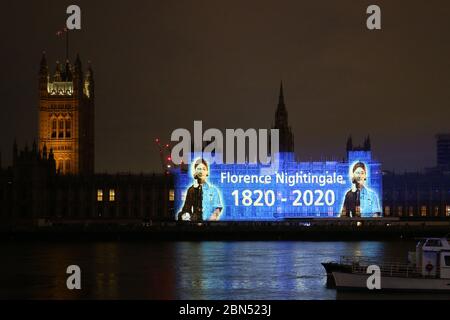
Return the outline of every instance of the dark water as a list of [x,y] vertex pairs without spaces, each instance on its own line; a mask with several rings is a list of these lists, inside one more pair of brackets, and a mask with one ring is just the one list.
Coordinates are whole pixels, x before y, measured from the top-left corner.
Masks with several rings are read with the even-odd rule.
[[[335,290],[326,288],[326,274],[320,263],[337,259],[342,255],[361,255],[377,258],[381,261],[406,260],[407,252],[414,250],[415,243],[406,241],[390,242],[313,242],[293,241],[261,242],[121,242],[71,243],[31,242],[0,244],[1,265],[0,282],[0,299],[284,299],[318,299],[427,298],[448,299],[450,296],[422,295],[383,295],[337,294]],[[82,290],[69,291],[66,286],[66,268],[70,265],[79,265],[82,273]]]

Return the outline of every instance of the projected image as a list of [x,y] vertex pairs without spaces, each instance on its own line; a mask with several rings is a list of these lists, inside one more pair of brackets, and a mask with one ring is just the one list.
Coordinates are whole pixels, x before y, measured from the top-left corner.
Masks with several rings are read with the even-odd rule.
[[192,157],[195,161],[183,169],[179,168],[173,171],[175,179],[175,220],[184,221],[272,221],[302,218],[337,218],[341,217],[364,218],[381,216],[382,200],[382,177],[381,164],[373,160],[370,151],[350,151],[345,161],[337,161],[297,162],[291,153],[279,154],[279,165],[276,170],[267,170],[266,165],[245,163],[239,164],[218,163],[204,155]]
[[223,211],[223,207],[220,195],[216,187],[208,181],[209,173],[209,166],[206,160],[201,158],[196,160],[193,166],[193,183],[187,190],[183,207],[178,214],[178,220],[195,222],[198,221],[215,221],[219,220]]
[[341,217],[369,217],[381,215],[381,209],[378,194],[367,186],[368,174],[368,167],[362,162],[357,162],[351,166],[350,165],[351,170],[349,174],[351,179],[351,189],[347,191],[341,211]]

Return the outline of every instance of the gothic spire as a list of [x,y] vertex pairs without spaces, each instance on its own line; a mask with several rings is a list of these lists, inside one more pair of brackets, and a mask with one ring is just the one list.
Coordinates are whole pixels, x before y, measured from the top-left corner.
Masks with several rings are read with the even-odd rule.
[[56,61],[56,68],[54,76],[54,81],[60,82],[61,80],[62,82],[61,72],[62,74],[60,63],[59,61]]
[[47,158],[47,147],[45,142],[44,144],[42,153],[42,157],[45,161]]
[[72,75],[71,66],[69,61],[67,58],[66,62],[64,76],[64,81],[72,81]]
[[347,151],[352,151],[353,149],[353,147],[352,138],[350,134],[347,140],[347,148],[346,146]]
[[45,51],[43,51],[40,64],[40,74],[42,75],[46,75],[48,71],[48,67],[46,58],[46,54]]
[[75,72],[79,73],[80,74],[82,70],[82,66],[80,57],[78,53],[77,52],[75,63]]
[[288,127],[288,116],[287,111],[285,105],[284,98],[283,85],[282,80],[280,84],[279,96],[279,100],[276,112],[275,119],[275,127],[278,128]]
[[279,102],[278,106],[285,106],[284,101],[283,86],[282,80],[280,84],[279,98]]
[[369,151],[371,150],[371,146],[370,135],[368,135],[365,141],[364,146],[365,151]]
[[279,99],[278,104],[275,115],[275,122],[274,129],[279,129],[279,152],[294,152],[294,138],[290,127],[288,121],[288,115],[284,100],[283,84],[281,80],[279,92]]

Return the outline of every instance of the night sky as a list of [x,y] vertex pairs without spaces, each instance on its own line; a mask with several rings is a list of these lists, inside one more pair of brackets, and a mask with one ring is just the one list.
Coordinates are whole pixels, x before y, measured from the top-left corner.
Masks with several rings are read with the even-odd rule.
[[[12,145],[15,137],[21,147],[37,138],[38,110],[37,74],[42,51],[46,50],[51,74],[56,60],[64,61],[64,42],[54,34],[65,25],[67,5],[78,4],[82,11],[82,30],[71,33],[71,58],[79,51],[84,67],[92,60],[96,84],[96,172],[145,172],[160,171],[159,153],[153,141],[156,136],[169,141],[171,132],[177,128],[187,128],[193,132],[193,120],[203,120],[204,128],[269,128],[272,124],[278,99],[279,82],[283,80],[290,125],[294,131],[296,153],[301,160],[344,157],[347,136],[352,133],[354,143],[361,143],[370,133],[374,157],[383,163],[383,168],[400,172],[418,170],[435,165],[435,133],[450,132],[450,1],[363,1],[355,0],[299,1],[262,0],[184,1],[3,1],[1,6],[0,31],[2,42],[0,84],[0,147],[3,165],[11,164]],[[371,4],[379,4],[382,10],[382,31],[366,30],[366,7]]]

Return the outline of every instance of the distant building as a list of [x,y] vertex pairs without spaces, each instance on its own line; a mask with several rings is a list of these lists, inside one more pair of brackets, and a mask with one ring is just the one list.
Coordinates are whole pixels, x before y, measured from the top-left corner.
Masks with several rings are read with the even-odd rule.
[[385,172],[383,179],[384,187],[384,210],[385,216],[410,217],[443,217],[450,218],[450,134],[436,134],[437,159],[437,163],[435,167],[425,169],[423,173],[408,173],[398,174],[390,172]]
[[53,150],[57,170],[64,174],[94,174],[94,113],[95,101],[93,71],[90,64],[86,72],[83,72],[81,62],[78,55],[73,65],[67,60],[64,66],[57,62],[54,74],[50,75],[45,54],[43,54],[40,65],[39,76],[39,151],[45,148]]
[[445,168],[450,169],[450,134],[437,134],[436,137],[437,159],[437,166],[441,168]]
[[397,217],[445,217],[450,218],[450,174],[443,172],[433,171],[424,173],[408,173],[398,174],[390,172],[385,172],[383,178],[383,192],[384,216],[388,217],[392,216]]
[[47,155],[45,149],[43,153],[39,152],[35,143],[31,150],[26,146],[21,152],[14,143],[13,160],[13,166],[0,171],[0,219],[4,225],[9,223],[14,225],[31,224],[37,224],[41,219],[55,223],[109,223],[114,224],[136,222],[168,220],[167,214],[172,213],[173,195],[171,177],[163,174],[111,174],[75,175],[56,173],[56,163],[52,150]]

